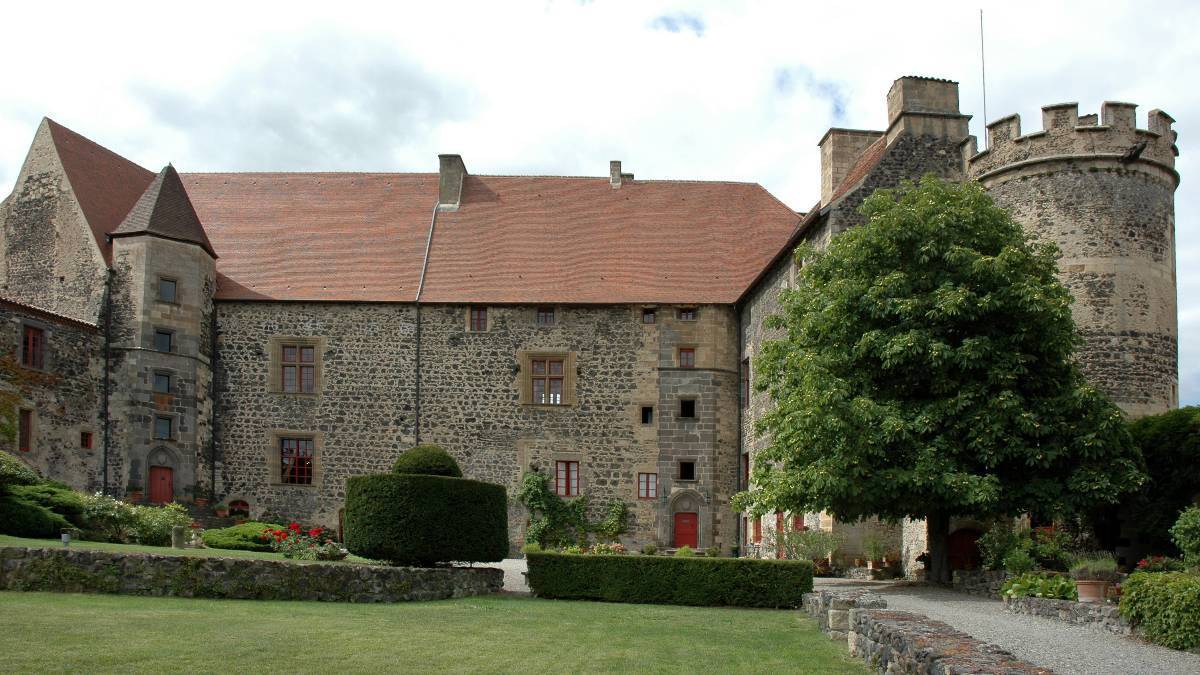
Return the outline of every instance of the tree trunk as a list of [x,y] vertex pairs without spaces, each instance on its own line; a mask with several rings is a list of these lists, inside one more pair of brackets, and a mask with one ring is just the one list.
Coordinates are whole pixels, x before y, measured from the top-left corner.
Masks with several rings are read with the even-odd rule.
[[927,580],[934,583],[945,585],[950,585],[952,579],[948,556],[948,534],[950,517],[946,512],[935,511],[927,515],[927,544],[929,555],[929,568],[927,576]]

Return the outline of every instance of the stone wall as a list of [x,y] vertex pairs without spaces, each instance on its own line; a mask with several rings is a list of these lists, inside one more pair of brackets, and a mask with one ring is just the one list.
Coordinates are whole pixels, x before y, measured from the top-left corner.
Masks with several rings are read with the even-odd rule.
[[978,570],[954,570],[952,577],[952,586],[954,590],[974,595],[980,595],[1000,599],[1000,588],[1010,575],[1004,571]]
[[[0,338],[7,367],[22,381],[19,408],[32,411],[32,441],[29,453],[20,452],[15,439],[0,438],[0,448],[19,456],[43,475],[64,482],[79,490],[99,490],[102,478],[103,430],[101,412],[101,395],[103,376],[103,337],[100,328],[13,303],[0,301]],[[45,338],[44,367],[41,371],[26,369],[19,365],[24,329],[26,325],[43,329]],[[81,433],[91,433],[91,448],[82,447]]]
[[1065,600],[1030,597],[1028,598],[1004,598],[1003,603],[1006,612],[1049,618],[1077,625],[1093,626],[1120,635],[1131,635],[1134,629],[1120,616],[1118,606],[1101,603],[1087,603]]
[[0,589],[11,591],[35,591],[109,593],[129,595],[271,600],[292,600],[371,603],[432,600],[483,595],[501,591],[504,572],[494,568],[457,567],[443,568],[410,568],[338,563],[303,563],[239,558],[217,558],[120,553],[97,551],[0,547]]

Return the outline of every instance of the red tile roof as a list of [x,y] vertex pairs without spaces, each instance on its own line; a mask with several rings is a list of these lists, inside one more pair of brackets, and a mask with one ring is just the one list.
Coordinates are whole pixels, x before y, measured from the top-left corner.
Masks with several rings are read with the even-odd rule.
[[849,192],[879,164],[883,157],[887,146],[886,133],[865,149],[843,180],[834,191],[830,202],[836,201],[840,197]]
[[111,247],[107,244],[106,235],[116,229],[153,180],[155,174],[51,120],[46,119],[52,139],[71,186],[100,249],[106,261],[111,262]]

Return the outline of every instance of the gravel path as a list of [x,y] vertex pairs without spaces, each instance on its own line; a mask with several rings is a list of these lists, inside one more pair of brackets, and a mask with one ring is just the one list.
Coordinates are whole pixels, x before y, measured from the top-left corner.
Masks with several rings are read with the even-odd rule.
[[[1200,656],[1168,649],[1112,634],[1097,628],[1070,625],[1050,619],[1006,613],[1000,601],[933,587],[872,583],[873,590],[885,598],[890,609],[914,612],[946,623],[980,640],[997,645],[1034,664],[1050,668],[1057,673],[1119,674],[1177,674],[1200,673]],[[818,579],[818,587],[863,586],[864,582]]]
[[526,561],[523,559],[505,559],[502,562],[487,566],[501,568],[504,572],[504,583],[503,590],[506,592],[527,594],[530,592],[523,573],[527,571]]

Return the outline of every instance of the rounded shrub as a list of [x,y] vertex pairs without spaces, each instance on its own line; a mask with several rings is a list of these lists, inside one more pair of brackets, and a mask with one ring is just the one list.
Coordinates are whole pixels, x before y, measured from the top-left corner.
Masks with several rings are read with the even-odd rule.
[[15,456],[9,453],[0,451],[0,492],[4,492],[7,486],[20,485],[33,485],[40,482],[40,477],[35,471]]
[[1200,507],[1192,506],[1182,511],[1170,531],[1173,541],[1182,553],[1186,564],[1193,566],[1200,566]]
[[16,536],[35,538],[58,538],[63,528],[71,527],[70,523],[62,516],[41,505],[18,498],[8,496],[0,500],[0,533]]
[[84,513],[84,502],[81,494],[61,484],[47,481],[38,484],[13,486],[9,487],[9,493],[18,500],[42,506],[62,516],[76,526],[83,528],[86,524]]
[[263,531],[285,529],[284,525],[253,521],[225,528],[205,530],[202,536],[205,547],[232,550],[265,551],[272,551],[270,540],[262,537]]
[[509,549],[507,526],[507,494],[502,486],[465,479],[433,475],[382,474],[353,477],[348,480],[345,513],[345,535],[347,548],[354,554],[368,558],[387,561],[397,565],[424,566],[448,562],[486,562],[503,560]]
[[416,446],[402,453],[393,465],[393,473],[442,476],[457,478],[462,478],[462,472],[459,466],[452,456],[440,446],[429,444]]

